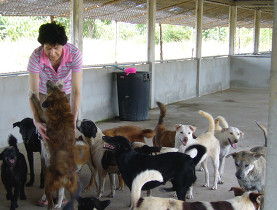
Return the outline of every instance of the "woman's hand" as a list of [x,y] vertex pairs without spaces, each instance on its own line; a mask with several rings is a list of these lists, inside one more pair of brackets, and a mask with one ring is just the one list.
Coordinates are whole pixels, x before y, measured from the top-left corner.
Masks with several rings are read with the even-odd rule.
[[49,141],[49,138],[46,134],[46,127],[44,123],[38,122],[34,120],[34,124],[36,128],[39,132],[43,139],[47,141],[48,139]]

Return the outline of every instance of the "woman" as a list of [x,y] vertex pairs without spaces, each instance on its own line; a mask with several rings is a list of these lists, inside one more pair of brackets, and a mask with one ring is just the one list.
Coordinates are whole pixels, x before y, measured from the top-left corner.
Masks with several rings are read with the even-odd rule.
[[[47,23],[40,26],[39,31],[38,42],[42,45],[35,49],[30,57],[28,66],[27,68],[29,72],[29,89],[34,92],[40,100],[41,105],[44,100],[45,100],[47,92],[46,83],[49,80],[56,82],[59,80],[63,80],[63,91],[67,94],[68,98],[71,103],[71,108],[74,119],[74,127],[76,131],[76,124],[81,97],[80,89],[82,77],[82,56],[78,48],[71,44],[67,43],[68,39],[65,32],[65,28],[55,22],[51,23]],[[47,140],[49,139],[46,134],[46,125],[40,121],[32,104],[30,101],[30,104],[33,115],[34,124],[42,139]],[[45,194],[39,201],[38,205],[43,206],[47,206],[48,204]],[[63,205],[67,201],[63,200]],[[42,149],[42,157],[44,155]],[[61,198],[59,203],[61,203],[62,198]]]
[[[30,57],[28,66],[29,76],[29,87],[38,97],[41,103],[45,100],[46,94],[46,83],[48,79],[54,82],[62,79],[64,84],[63,89],[68,96],[71,102],[71,107],[74,118],[75,128],[76,130],[76,122],[81,98],[80,87],[82,76],[82,56],[80,51],[74,45],[67,43],[68,38],[67,38],[64,27],[54,22],[52,23],[47,23],[40,26],[39,31],[38,42],[42,45],[35,49]],[[36,116],[34,108],[30,102],[34,118],[34,123],[36,127],[43,139],[47,140],[48,138],[45,134],[46,128],[44,124],[38,120],[38,116]]]

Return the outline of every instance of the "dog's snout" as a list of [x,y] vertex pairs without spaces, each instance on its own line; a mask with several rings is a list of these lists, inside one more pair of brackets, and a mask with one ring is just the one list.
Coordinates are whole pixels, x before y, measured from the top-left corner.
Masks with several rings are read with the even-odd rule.
[[184,137],[184,141],[188,141],[188,137]]
[[238,140],[233,141],[236,143],[238,143]]
[[236,179],[241,179],[242,178],[240,174],[238,173],[237,173],[234,175],[238,178]]

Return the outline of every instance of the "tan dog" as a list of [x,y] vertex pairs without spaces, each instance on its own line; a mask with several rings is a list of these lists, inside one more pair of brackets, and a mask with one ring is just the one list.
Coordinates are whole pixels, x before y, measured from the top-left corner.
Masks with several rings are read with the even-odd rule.
[[[220,182],[221,180],[218,169],[219,169],[219,162],[220,146],[219,142],[215,136],[214,135],[214,131],[215,125],[213,117],[208,113],[201,110],[198,113],[203,116],[207,118],[209,121],[209,128],[208,132],[205,132],[195,139],[194,140],[192,135],[188,135],[188,142],[185,147],[187,147],[194,144],[199,144],[205,146],[207,149],[207,156],[204,156],[200,162],[205,172],[205,182],[203,186],[208,187],[209,187],[209,172],[207,166],[207,157],[211,157],[213,163],[214,171],[214,180],[213,185],[211,189],[216,191],[217,187],[217,182]],[[189,199],[193,199],[193,195],[192,191],[193,187],[190,187],[190,189],[187,195],[188,200]],[[195,156],[196,154],[195,155],[193,151],[188,155],[191,155],[191,157]]]
[[236,197],[225,201],[211,202],[198,201],[196,202],[187,202],[170,198],[148,197],[141,198],[141,189],[143,185],[147,182],[152,181],[156,181],[163,182],[163,178],[160,172],[153,170],[149,170],[143,172],[137,176],[134,180],[132,184],[132,188],[131,195],[132,201],[135,210],[154,210],[152,209],[166,210],[170,209],[171,210],[208,210],[212,209],[223,210],[231,209],[236,210],[258,210],[260,206],[262,198],[262,194],[251,192],[247,192],[241,188],[234,187],[229,191],[233,190]]
[[[226,157],[229,153],[231,147],[234,149],[238,148],[237,147],[236,143],[238,143],[240,139],[244,137],[244,133],[238,129],[239,128],[229,126],[227,122],[224,117],[220,116],[219,116],[215,118],[215,137],[219,140],[220,146],[220,151],[219,162],[220,160],[219,167],[219,171],[221,179],[220,184],[223,184],[223,179],[222,181],[224,171],[225,161]],[[220,122],[223,126],[223,129],[219,124]]]
[[50,163],[49,167],[46,167],[45,176],[45,191],[48,202],[48,209],[52,209],[54,205],[52,195],[52,193],[62,188],[66,188],[72,196],[77,189],[78,185],[76,171],[76,162],[74,154],[74,147],[76,140],[74,134],[74,128],[73,117],[70,106],[65,93],[62,90],[62,84],[55,85],[52,81],[47,81],[47,94],[46,99],[41,105],[46,108],[46,112],[43,111],[41,106],[39,100],[34,93],[30,94],[30,98],[35,108],[40,121],[46,123],[47,133],[46,133],[49,138],[47,142],[49,148],[50,158]]
[[[174,131],[170,130],[167,129],[164,124],[164,118],[166,113],[166,109],[165,105],[160,102],[157,102],[157,104],[160,110],[160,114],[159,119],[157,125],[155,129],[155,135],[153,138],[153,144],[154,146],[165,147],[174,147],[175,145],[175,143],[176,131],[180,129],[182,125],[180,124],[176,124],[174,128],[175,129]],[[192,132],[193,138],[196,138],[194,134]],[[193,132],[193,130],[190,131]],[[195,132],[195,129],[194,130]]]
[[132,142],[145,142],[144,138],[153,138],[153,137],[155,134],[154,130],[148,129],[143,129],[139,127],[132,125],[126,125],[124,126],[120,126],[113,128],[105,130],[103,132],[104,135],[113,137],[117,135],[123,136],[125,137]]

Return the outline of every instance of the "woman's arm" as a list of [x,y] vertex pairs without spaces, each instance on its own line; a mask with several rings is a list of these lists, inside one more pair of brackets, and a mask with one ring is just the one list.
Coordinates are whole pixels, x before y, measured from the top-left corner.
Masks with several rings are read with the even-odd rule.
[[[31,101],[31,99],[29,99],[29,103],[31,108],[32,114],[33,112],[33,119],[35,127],[36,127],[43,139],[47,140],[50,138],[48,138],[45,133],[46,131],[45,123],[44,125],[41,121],[40,123],[39,117],[33,104]],[[33,92],[37,97],[38,99],[39,97],[39,74],[34,73],[30,72],[29,73],[29,90]]]
[[72,83],[71,96],[71,107],[72,113],[74,117],[74,125],[76,129],[76,123],[78,116],[79,109],[81,100],[81,89],[82,75],[82,71],[78,72],[72,72],[72,78],[71,85]]

